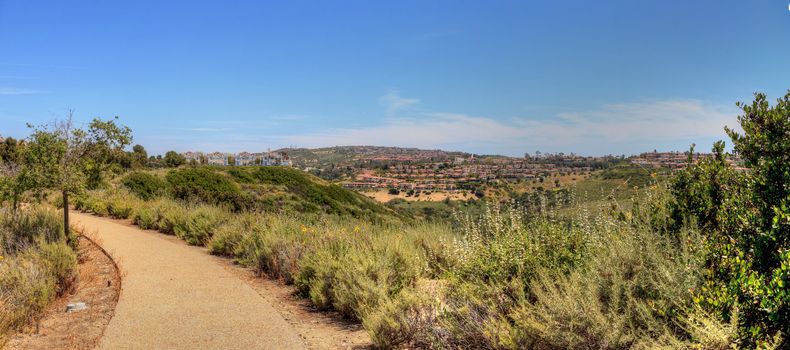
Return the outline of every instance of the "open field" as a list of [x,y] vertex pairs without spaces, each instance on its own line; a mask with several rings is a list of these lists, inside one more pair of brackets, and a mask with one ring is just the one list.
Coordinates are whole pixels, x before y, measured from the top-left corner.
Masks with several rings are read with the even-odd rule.
[[386,203],[394,199],[401,199],[407,201],[442,201],[447,199],[455,201],[473,199],[474,195],[469,193],[466,191],[459,191],[450,193],[441,191],[424,191],[418,195],[409,196],[405,191],[402,191],[396,195],[394,194],[390,194],[388,190],[367,190],[365,191],[359,191],[364,195],[381,203]]

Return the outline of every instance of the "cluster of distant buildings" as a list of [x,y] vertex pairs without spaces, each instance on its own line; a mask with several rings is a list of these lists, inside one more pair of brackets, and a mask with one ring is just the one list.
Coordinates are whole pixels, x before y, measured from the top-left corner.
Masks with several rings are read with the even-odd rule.
[[[657,168],[682,169],[688,166],[689,160],[689,154],[686,152],[660,152],[655,151],[651,152],[643,153],[630,159],[630,162],[641,166]],[[729,156],[727,161],[733,165],[736,170],[746,170],[740,165],[742,162],[739,156],[737,154]],[[691,162],[696,163],[705,158],[713,156],[711,155],[713,154],[696,152],[691,155]]]
[[257,152],[253,153],[249,152],[232,153],[214,152],[209,153],[197,152],[186,152],[182,154],[188,162],[194,161],[200,164],[212,165],[229,166],[233,165],[238,166],[291,166],[292,162],[288,155],[283,152],[275,152],[270,151],[266,152]]

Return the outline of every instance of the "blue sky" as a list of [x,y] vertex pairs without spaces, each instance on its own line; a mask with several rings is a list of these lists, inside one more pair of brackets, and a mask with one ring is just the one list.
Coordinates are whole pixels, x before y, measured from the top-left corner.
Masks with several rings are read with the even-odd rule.
[[724,138],[723,125],[735,125],[736,101],[749,101],[756,90],[775,98],[790,89],[790,10],[788,0],[698,1],[298,1],[67,1],[0,0],[0,135],[26,136],[25,122],[43,123],[65,115],[67,108],[75,108],[78,121],[117,115],[134,130],[135,140],[154,153],[170,150],[235,151],[296,146],[309,147],[361,144],[405,146],[515,155],[536,151],[587,154],[628,154],[651,150],[684,150],[694,141],[706,150],[714,139]]

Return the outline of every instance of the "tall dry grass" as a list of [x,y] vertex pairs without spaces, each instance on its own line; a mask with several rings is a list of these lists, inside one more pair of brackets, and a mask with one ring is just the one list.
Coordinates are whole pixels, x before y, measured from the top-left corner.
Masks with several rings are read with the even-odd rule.
[[[691,298],[700,281],[700,250],[703,241],[698,232],[689,229],[673,234],[668,229],[664,190],[652,189],[641,202],[632,204],[629,211],[614,208],[606,212],[590,212],[580,204],[571,217],[549,210],[534,214],[514,204],[488,206],[478,217],[459,215],[454,226],[426,223],[385,224],[331,215],[281,214],[245,212],[236,214],[222,208],[161,198],[145,202],[135,199],[125,204],[132,207],[128,217],[141,226],[180,236],[192,244],[205,244],[213,254],[227,256],[259,272],[293,285],[299,293],[320,309],[333,309],[350,318],[360,320],[378,347],[523,349],[652,348],[723,348],[731,341],[732,328],[697,310]],[[110,191],[85,198],[86,208],[98,208],[98,214],[113,215],[114,208],[126,208],[115,201],[128,195]]]
[[56,297],[69,290],[76,279],[76,252],[67,245],[59,215],[53,210],[38,208],[29,209],[13,212],[3,207],[0,211],[0,345],[9,330],[21,327],[36,319],[47,305]]

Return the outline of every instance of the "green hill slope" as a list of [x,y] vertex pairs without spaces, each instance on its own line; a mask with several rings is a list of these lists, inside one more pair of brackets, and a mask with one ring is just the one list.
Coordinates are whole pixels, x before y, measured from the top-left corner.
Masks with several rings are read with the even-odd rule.
[[121,183],[126,187],[143,198],[151,198],[152,187],[158,189],[160,195],[167,195],[182,199],[224,205],[234,210],[293,211],[304,213],[324,213],[374,219],[385,219],[398,217],[394,211],[364,196],[293,168],[283,167],[195,167],[170,170],[165,175],[161,172],[140,172],[129,174],[122,179]]

